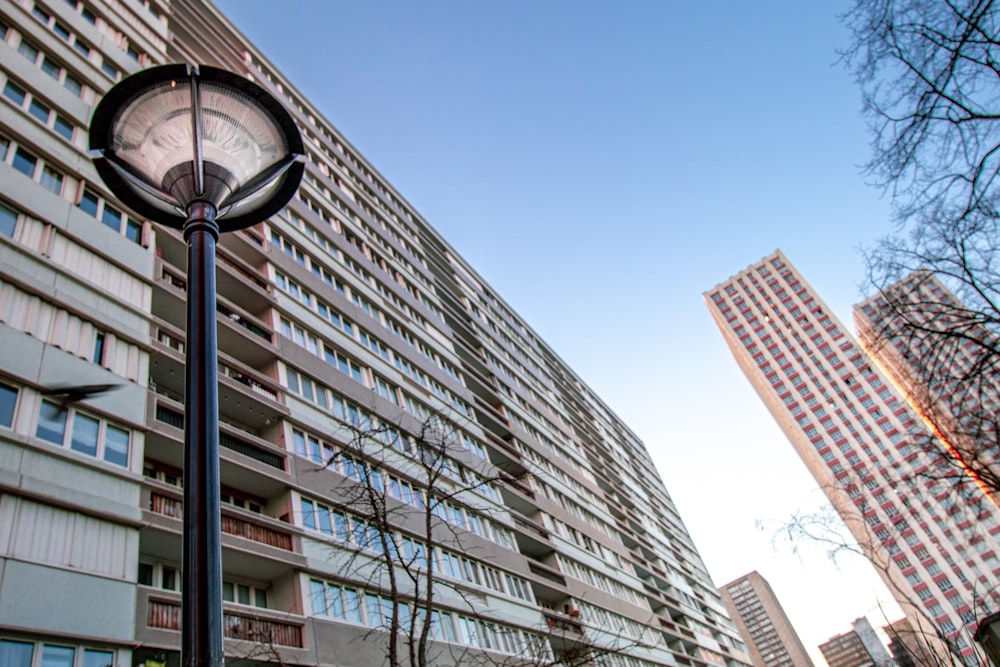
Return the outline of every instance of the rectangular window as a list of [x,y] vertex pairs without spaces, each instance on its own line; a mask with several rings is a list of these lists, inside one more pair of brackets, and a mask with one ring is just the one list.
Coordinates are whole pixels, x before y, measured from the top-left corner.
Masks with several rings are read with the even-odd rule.
[[37,159],[32,155],[19,146],[15,153],[12,165],[15,169],[30,178],[33,178],[37,163]]
[[13,237],[18,217],[17,212],[0,202],[0,234],[9,237]]
[[[36,428],[36,437],[61,447],[66,447],[83,454],[123,467],[128,467],[130,440],[130,432],[100,419],[43,399]],[[67,442],[67,431],[70,435]]]

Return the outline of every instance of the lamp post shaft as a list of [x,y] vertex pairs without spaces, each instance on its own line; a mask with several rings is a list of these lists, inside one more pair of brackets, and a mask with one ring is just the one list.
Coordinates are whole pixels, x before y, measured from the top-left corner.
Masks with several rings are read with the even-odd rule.
[[188,246],[187,323],[185,386],[185,420],[182,592],[182,667],[221,667],[224,661],[223,644],[219,446],[215,252],[219,231],[214,207],[201,201],[189,206],[183,234]]

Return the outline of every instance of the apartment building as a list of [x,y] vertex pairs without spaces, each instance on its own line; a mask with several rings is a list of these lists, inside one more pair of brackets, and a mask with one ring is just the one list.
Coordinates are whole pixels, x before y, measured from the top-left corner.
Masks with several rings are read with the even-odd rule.
[[88,117],[102,93],[127,74],[165,62],[204,63],[251,77],[287,106],[301,126],[308,151],[307,173],[297,196],[280,214],[252,228],[220,238],[217,274],[225,633],[227,655],[283,664],[383,665],[388,632],[427,631],[432,664],[538,662],[584,656],[595,665],[736,667],[750,662],[696,549],[643,444],[288,80],[209,3],[196,0],[0,0],[0,507],[0,656],[5,667],[89,667],[178,664],[183,416],[185,246],[179,234],[135,216],[109,196],[86,154]]
[[851,631],[833,637],[819,646],[820,650],[830,667],[895,667],[894,660],[866,617],[862,617],[855,620]]
[[813,663],[799,637],[769,583],[758,572],[753,571],[720,587],[723,600],[745,641],[754,664],[760,667],[813,667]]
[[[1000,502],[995,490],[1000,486],[1000,442],[996,417],[1000,409],[1000,372],[995,363],[996,337],[985,324],[982,314],[962,303],[934,274],[918,270],[854,307],[854,316],[860,342],[938,437],[949,445],[941,454],[948,457],[956,474],[970,473],[968,487],[978,486],[992,496],[994,503]],[[975,488],[969,488],[971,494],[979,491]]]
[[952,484],[923,474],[933,463],[924,446],[914,446],[914,440],[928,437],[921,420],[783,254],[778,250],[705,293],[706,304],[737,362],[847,526],[860,549],[873,565],[916,629],[940,650],[950,650],[974,662],[971,634],[978,619],[1000,606],[1000,527],[997,507],[954,494]]

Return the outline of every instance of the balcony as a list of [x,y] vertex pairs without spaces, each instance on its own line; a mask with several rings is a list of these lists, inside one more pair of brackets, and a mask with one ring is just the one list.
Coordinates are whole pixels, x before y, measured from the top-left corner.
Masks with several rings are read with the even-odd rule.
[[[249,429],[252,433],[259,433],[289,413],[288,409],[282,402],[282,388],[268,375],[245,364],[240,360],[230,356],[223,351],[219,355],[219,412],[221,421],[234,422]],[[151,358],[150,377],[157,393],[171,397],[182,403],[184,388],[185,367],[183,335],[181,331],[161,320],[154,324],[154,353]]]
[[[281,647],[304,648],[303,634],[303,624],[299,623],[287,622],[287,615],[260,609],[251,613],[235,609],[235,605],[226,605],[223,614],[223,636],[228,639],[253,642],[268,648]],[[145,601],[145,627],[157,631],[180,631],[181,606],[179,601],[157,599],[150,596]]]
[[[292,535],[226,513],[224,508],[221,520],[223,533],[237,536],[255,542],[287,551],[294,551]],[[182,503],[179,498],[167,496],[160,492],[151,491],[148,506],[151,512],[177,519],[182,519]]]
[[[306,566],[306,559],[301,554],[296,529],[283,521],[268,515],[245,510],[223,503],[221,521],[224,572],[230,575],[270,581]],[[146,477],[141,493],[141,499],[145,524],[140,533],[140,552],[149,558],[171,561],[177,559],[181,551],[183,505],[181,498],[183,489]]]

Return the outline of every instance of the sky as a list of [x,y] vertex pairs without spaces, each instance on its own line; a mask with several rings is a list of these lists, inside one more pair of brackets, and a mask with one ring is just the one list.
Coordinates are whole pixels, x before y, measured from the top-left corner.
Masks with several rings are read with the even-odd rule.
[[815,509],[824,502],[816,484],[735,364],[702,299],[702,293],[779,247],[851,331],[851,305],[860,300],[865,274],[862,250],[892,230],[889,199],[861,173],[871,151],[858,88],[837,57],[849,38],[839,19],[849,0],[683,2],[679,0],[346,0],[328,1],[216,0],[222,11],[623,420],[645,442],[717,585],[756,569],[768,579],[817,664],[824,664],[816,647],[866,613],[878,627],[898,614],[879,605],[889,597],[866,562],[829,560],[825,548],[805,543],[795,550],[775,538],[775,527],[796,511]]

